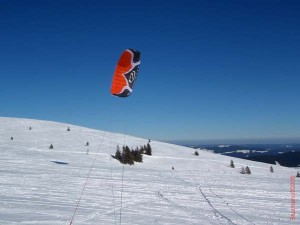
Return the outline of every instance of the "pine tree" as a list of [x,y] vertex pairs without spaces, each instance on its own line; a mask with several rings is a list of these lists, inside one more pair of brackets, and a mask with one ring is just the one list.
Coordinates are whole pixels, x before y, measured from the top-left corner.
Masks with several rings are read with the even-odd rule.
[[299,170],[296,175],[296,177],[300,177],[300,175]]
[[85,146],[89,146],[89,141],[88,143],[87,141]]
[[150,155],[152,155],[152,149],[149,143],[147,143],[145,154]]
[[246,168],[242,167],[240,172],[241,174],[245,174],[246,172],[245,173],[245,169]]
[[251,174],[251,173],[250,169],[247,165],[245,169],[246,174]]
[[142,163],[143,161],[143,155],[139,152],[141,151],[137,151],[136,161]]
[[10,140],[13,140],[15,138],[11,137]]
[[118,159],[116,160],[121,161],[121,154],[120,149],[118,144],[117,147],[115,155],[115,159]]
[[70,131],[70,127],[68,125],[67,131]]
[[143,146],[140,146],[139,150],[141,154],[144,154],[145,152],[145,150]]
[[137,153],[135,150],[131,149],[131,154],[132,156],[134,161],[136,161],[136,157]]
[[124,145],[122,148],[121,157],[119,161],[124,164],[126,164],[125,157],[126,148]]
[[32,130],[32,127],[30,125],[29,130]]
[[54,148],[52,144],[51,144],[49,148],[49,149],[53,149]]
[[122,153],[123,157],[123,163],[126,164],[133,165],[134,163],[133,157],[130,150],[128,146],[127,145],[124,149],[123,147],[123,155]]
[[274,171],[273,167],[271,165],[270,167],[270,172],[273,173]]
[[143,160],[142,155],[138,149],[138,147],[136,150],[132,150],[131,153],[133,157],[133,160],[136,162],[142,162]]
[[197,150],[195,150],[194,154],[195,156],[199,156],[199,154]]
[[230,165],[231,168],[235,168],[235,166],[233,162],[233,160],[231,160]]

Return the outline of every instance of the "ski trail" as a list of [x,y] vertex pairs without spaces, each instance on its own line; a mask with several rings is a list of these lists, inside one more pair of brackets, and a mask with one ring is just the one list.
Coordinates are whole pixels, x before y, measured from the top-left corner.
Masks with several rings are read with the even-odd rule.
[[[102,210],[102,212],[98,211],[99,212],[92,213],[86,216],[85,217],[85,218],[77,220],[75,222],[80,224],[81,223],[88,221],[96,217],[97,215],[97,217],[105,215],[111,215],[109,214],[113,215],[114,211],[116,211],[120,210],[120,206],[119,206],[117,207],[116,208],[116,209],[107,210],[103,212]],[[131,206],[137,205],[139,203],[135,202],[131,202],[133,203],[127,203],[123,204],[123,206],[121,207],[125,208]],[[88,209],[86,208],[80,207],[83,209]]]
[[190,208],[180,205],[179,204],[174,202],[175,201],[172,201],[166,197],[159,191],[157,193],[159,197],[160,197],[170,204],[177,207],[178,208],[183,209],[189,212],[191,211]]
[[253,225],[255,225],[254,223],[250,221],[246,218],[240,214],[234,209],[230,206],[229,205],[229,204],[224,198],[217,194],[213,191],[212,191],[210,187],[209,186],[209,191],[214,195],[222,200],[233,212],[241,218],[248,222],[249,223]]
[[[203,192],[200,185],[199,185],[197,189],[198,189],[205,200],[213,210],[216,217],[219,218],[221,217],[222,218],[226,220],[229,224],[236,225],[235,223],[231,221],[228,217],[225,216],[214,207],[211,203],[207,197]],[[188,185],[192,185],[193,187],[193,183],[189,182],[187,182],[184,178],[180,177],[177,173],[176,177],[174,174],[173,176],[177,179],[183,182]],[[162,195],[160,196],[163,197],[167,202],[171,203],[171,201]],[[206,180],[205,182],[207,183]]]
[[203,197],[210,206],[214,212],[217,218],[218,216],[221,217],[223,219],[225,219],[229,224],[236,225],[236,224],[229,219],[229,218],[224,215],[213,206],[210,201],[207,197],[203,192],[200,185],[199,187],[198,185],[198,189]]
[[[204,179],[205,182],[210,192],[214,195],[222,200],[231,211],[232,211],[238,216],[244,220],[248,223],[252,225],[256,225],[255,224],[236,211],[235,209],[228,205],[229,203],[222,197],[211,190],[211,188],[206,180]],[[217,212],[218,215],[220,215],[226,219],[230,221],[231,224],[235,224],[231,220],[222,214],[218,210],[213,207],[211,203],[205,195],[205,197],[203,196],[205,199],[214,210],[215,214]],[[187,184],[192,185],[192,183],[188,182],[177,174],[177,176],[173,175],[177,179]],[[200,190],[200,186],[198,187],[201,193],[202,192],[201,194],[204,195],[203,191],[202,190],[202,189]],[[160,196],[166,199],[166,201],[171,202],[170,200],[163,196]]]

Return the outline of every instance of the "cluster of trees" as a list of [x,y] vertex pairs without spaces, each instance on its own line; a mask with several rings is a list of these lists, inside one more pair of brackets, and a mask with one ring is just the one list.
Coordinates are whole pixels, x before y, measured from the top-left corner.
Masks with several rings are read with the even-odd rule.
[[251,174],[250,168],[248,166],[244,167],[246,168],[242,167],[240,173],[243,174]]
[[143,162],[143,154],[150,155],[152,155],[152,149],[149,143],[148,144],[140,147],[141,148],[137,147],[136,148],[135,150],[129,148],[127,145],[122,147],[122,153],[119,146],[117,146],[117,149],[115,154],[113,157],[122,163],[125,164],[133,165],[135,161],[136,162]]
[[[244,167],[246,168],[242,167],[240,173],[243,174],[251,174],[251,171],[249,167],[248,166]],[[233,160],[231,160],[230,163],[229,167],[234,168],[235,168],[235,166]]]
[[[243,174],[251,174],[251,171],[249,167],[248,166],[244,167],[246,168],[242,167],[240,173]],[[235,168],[235,166],[233,160],[231,160],[229,167],[234,168]],[[270,172],[273,173],[274,173],[274,170],[272,166],[270,166]],[[299,176],[300,178],[300,173]]]

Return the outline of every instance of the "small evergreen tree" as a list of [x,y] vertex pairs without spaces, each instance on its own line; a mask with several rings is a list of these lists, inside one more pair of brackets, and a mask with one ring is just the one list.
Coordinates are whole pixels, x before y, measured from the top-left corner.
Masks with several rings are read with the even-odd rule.
[[125,146],[123,149],[123,155],[122,153],[123,159],[123,163],[126,164],[133,165],[134,163],[133,157],[130,150],[128,146]]
[[270,172],[273,173],[274,171],[273,167],[271,165],[270,167]]
[[142,163],[143,163],[143,155],[138,151],[137,150],[137,154],[136,161]]
[[135,161],[138,162],[142,163],[143,161],[143,155],[139,152],[141,151],[136,150],[135,153],[136,151],[135,157]]
[[145,150],[143,146],[140,146],[139,150],[141,154],[144,154],[145,152]]
[[245,169],[246,174],[251,174],[251,173],[250,169],[247,165]]
[[235,166],[233,162],[233,160],[231,160],[230,165],[231,168],[235,168]]
[[89,141],[88,143],[87,141],[85,146],[89,146]]
[[68,125],[67,131],[70,131],[70,127]]
[[299,170],[296,175],[296,177],[300,177],[300,175]]
[[52,144],[51,144],[49,148],[49,149],[53,149],[54,148]]
[[148,142],[150,143],[151,141],[149,138]]
[[122,148],[121,157],[119,161],[124,164],[126,163],[125,160],[125,154],[126,148],[124,145]]
[[199,156],[199,154],[197,150],[195,150],[194,154],[195,156]]
[[136,162],[142,162],[143,160],[142,155],[138,149],[137,147],[135,150],[131,150],[131,153],[133,157],[133,160]]
[[246,168],[242,167],[240,173],[242,174],[246,174],[245,169]]
[[136,150],[131,149],[131,154],[133,158],[134,161],[136,161],[136,158],[137,154]]
[[13,140],[15,138],[11,137],[10,140]]
[[115,155],[115,159],[118,159],[116,160],[121,161],[121,152],[118,144],[117,147]]
[[30,125],[29,130],[32,130],[32,127]]
[[149,143],[147,143],[146,150],[145,149],[145,154],[150,155],[152,155],[152,149]]

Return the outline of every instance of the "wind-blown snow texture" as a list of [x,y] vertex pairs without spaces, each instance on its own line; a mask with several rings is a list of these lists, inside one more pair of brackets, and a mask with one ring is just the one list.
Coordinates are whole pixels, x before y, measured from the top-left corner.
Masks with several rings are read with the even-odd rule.
[[[109,133],[66,124],[44,121],[9,118],[0,118],[0,224],[11,224],[68,225],[97,151],[96,161],[72,225],[77,224],[120,224],[120,218],[122,164],[110,157],[115,151],[117,144],[124,145],[124,134]],[[282,167],[273,165],[274,171],[273,175],[269,170],[271,165],[219,155],[199,150],[199,156],[193,156],[194,149],[155,141],[151,141],[153,156],[144,156],[144,163],[137,163],[133,166],[125,165],[122,216],[122,224],[136,224],[140,225],[161,224],[171,225],[208,224],[291,224],[290,217],[291,207],[290,176],[297,174],[295,169]],[[148,140],[127,136],[125,140],[127,145],[134,147],[146,144]],[[243,175],[239,173],[240,168],[247,165],[251,168],[252,175]],[[299,183],[296,179],[296,214],[299,200],[297,192]],[[236,168],[227,167],[233,158]],[[49,149],[50,144],[54,144],[54,149]],[[84,146],[88,140],[90,147]],[[72,131],[66,131],[69,125]],[[54,163],[60,162],[68,164]],[[11,136],[15,139],[10,140]]]

